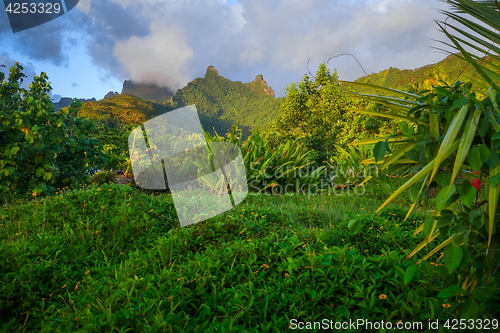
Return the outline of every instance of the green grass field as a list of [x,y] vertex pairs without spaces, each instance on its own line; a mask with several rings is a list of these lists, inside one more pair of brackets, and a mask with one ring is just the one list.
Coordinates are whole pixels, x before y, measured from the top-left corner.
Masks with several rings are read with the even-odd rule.
[[[118,185],[92,185],[77,191],[61,190],[56,196],[43,199],[8,197],[0,208],[0,292],[2,296],[0,328],[1,332],[284,332],[314,322],[333,325],[361,319],[373,322],[390,322],[395,333],[396,323],[423,326],[399,331],[412,332],[437,331],[426,328],[429,322],[437,322],[444,333],[447,321],[453,318],[446,298],[437,297],[439,284],[435,270],[442,268],[436,253],[423,268],[411,269],[418,257],[405,258],[421,239],[412,234],[424,219],[424,214],[413,214],[403,223],[410,202],[403,198],[375,214],[386,195],[369,191],[362,196],[292,195],[274,196],[250,193],[240,205],[216,217],[190,226],[180,227],[170,194],[148,195],[130,186]],[[346,332],[385,332],[360,326],[340,330]],[[354,234],[348,227],[354,221],[360,221],[359,233]]]

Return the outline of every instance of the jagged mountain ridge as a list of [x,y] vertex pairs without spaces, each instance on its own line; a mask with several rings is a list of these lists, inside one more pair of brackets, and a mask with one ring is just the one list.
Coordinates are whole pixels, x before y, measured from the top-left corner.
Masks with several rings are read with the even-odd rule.
[[[80,99],[83,104],[79,112],[80,116],[93,118],[115,123],[132,124],[140,124],[163,113],[188,105],[195,104],[199,113],[202,126],[208,131],[213,133],[213,127],[220,134],[225,134],[236,121],[242,130],[244,138],[250,135],[251,130],[257,128],[262,129],[267,126],[275,115],[279,114],[280,104],[283,98],[275,99],[273,89],[268,86],[262,75],[258,75],[254,81],[247,83],[235,82],[218,75],[217,69],[209,65],[204,78],[197,78],[172,94],[168,89],[149,84],[139,84],[128,80],[124,82],[121,95],[116,92],[109,92],[104,99],[97,101],[93,99],[88,100]],[[56,110],[61,108],[60,103],[55,103]],[[71,99],[67,98],[68,102],[64,107],[70,104]]]

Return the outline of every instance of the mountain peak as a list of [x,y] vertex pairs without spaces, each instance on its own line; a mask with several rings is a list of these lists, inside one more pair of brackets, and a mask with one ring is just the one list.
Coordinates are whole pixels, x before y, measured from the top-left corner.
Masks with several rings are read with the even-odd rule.
[[207,69],[207,73],[210,71],[214,71],[218,76],[218,71],[216,70],[214,66],[210,65]]
[[269,86],[268,85],[266,81],[264,81],[263,76],[264,75],[261,74],[257,75],[255,80],[247,84],[254,92],[258,93],[262,93],[275,97],[273,89]]

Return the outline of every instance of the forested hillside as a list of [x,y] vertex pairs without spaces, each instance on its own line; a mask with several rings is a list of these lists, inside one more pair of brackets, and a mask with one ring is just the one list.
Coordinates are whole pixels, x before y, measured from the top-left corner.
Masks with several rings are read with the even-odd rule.
[[[378,86],[382,86],[405,91],[419,92],[425,89],[431,89],[433,85],[437,86],[443,80],[450,85],[457,81],[466,82],[474,75],[475,69],[470,64],[454,55],[450,55],[443,60],[434,64],[430,64],[413,70],[408,69],[402,70],[391,67],[378,73],[375,73],[358,78],[355,82],[368,83]],[[488,60],[496,64],[499,64],[489,56]],[[358,89],[362,93],[368,90]],[[473,85],[473,89],[478,87]]]

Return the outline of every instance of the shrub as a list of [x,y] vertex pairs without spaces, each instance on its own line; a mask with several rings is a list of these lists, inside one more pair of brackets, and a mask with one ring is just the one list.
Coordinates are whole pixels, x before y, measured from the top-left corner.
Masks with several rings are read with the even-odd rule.
[[11,68],[8,80],[4,81],[4,73],[0,74],[0,193],[15,191],[19,193],[31,192],[35,195],[53,193],[56,187],[71,186],[87,181],[86,168],[91,167],[98,168],[106,163],[108,158],[102,154],[102,148],[98,140],[86,137],[85,133],[91,132],[94,127],[93,122],[77,117],[78,108],[82,105],[79,101],[74,100],[68,110],[63,109],[56,112],[48,94],[52,87],[47,83],[48,78],[44,72],[34,78],[29,90],[20,88],[20,84],[26,76],[20,71],[24,68],[17,63]]

